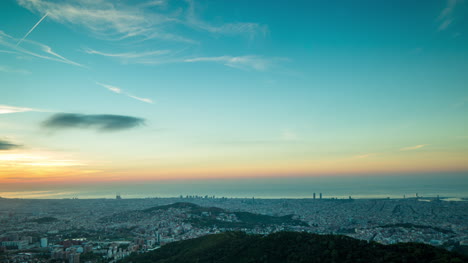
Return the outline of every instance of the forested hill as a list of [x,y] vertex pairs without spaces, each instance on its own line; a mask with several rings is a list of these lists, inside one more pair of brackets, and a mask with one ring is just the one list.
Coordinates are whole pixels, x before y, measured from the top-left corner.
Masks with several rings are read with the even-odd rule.
[[[142,210],[127,211],[101,218],[100,221],[104,223],[122,223],[130,221],[149,219],[153,216],[161,213],[161,211],[176,210],[181,214],[185,214],[190,216],[183,221],[199,228],[216,226],[219,228],[233,230],[253,228],[261,226],[273,226],[271,225],[296,227],[297,226],[309,226],[307,223],[293,217],[293,215],[275,216],[266,215],[235,211],[229,211],[216,207],[204,207],[191,203],[180,202],[172,204],[154,207]],[[230,215],[234,216],[228,220],[223,220],[218,217],[223,214],[226,215]]]
[[339,263],[346,262],[400,262],[417,263],[468,262],[467,257],[428,245],[413,243],[406,243],[391,245],[386,245],[354,239],[349,237],[336,235],[322,235],[294,232],[281,232],[266,236],[250,235],[240,232],[226,232],[221,234],[204,236],[199,238],[171,243],[164,246],[154,251],[143,254],[130,256],[119,262],[124,263],[148,263],[152,262],[169,263],[202,263],[206,262],[215,263],[254,263],[258,262],[279,263],[308,262],[335,262]]

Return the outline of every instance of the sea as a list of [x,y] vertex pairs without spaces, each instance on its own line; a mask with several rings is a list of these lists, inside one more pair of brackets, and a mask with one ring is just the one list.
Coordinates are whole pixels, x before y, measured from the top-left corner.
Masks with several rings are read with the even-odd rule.
[[84,199],[101,198],[115,198],[118,193],[123,198],[155,198],[187,196],[201,196],[235,198],[258,198],[277,199],[290,198],[294,199],[311,198],[315,192],[317,199],[321,193],[324,198],[350,198],[359,199],[382,198],[409,198],[417,196],[421,198],[437,198],[452,200],[466,200],[468,196],[468,173],[431,173],[432,174],[354,175],[294,176],[241,178],[193,179],[189,180],[131,181],[132,180],[94,183],[54,184],[46,184],[26,185],[22,188],[10,185],[0,185],[0,197],[6,198],[41,199],[51,199],[74,198]]

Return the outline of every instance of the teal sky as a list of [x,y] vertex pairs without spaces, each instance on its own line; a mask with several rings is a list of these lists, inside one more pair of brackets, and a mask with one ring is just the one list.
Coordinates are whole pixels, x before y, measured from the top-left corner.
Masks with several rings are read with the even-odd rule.
[[[71,180],[98,181],[138,179],[145,180],[239,176],[269,176],[450,171],[468,172],[468,3],[459,0],[437,1],[184,1],[158,0],[136,1],[85,0],[69,1],[22,0],[2,0],[0,6],[0,180],[20,186],[29,183],[67,182]],[[123,125],[107,129],[106,124]]]

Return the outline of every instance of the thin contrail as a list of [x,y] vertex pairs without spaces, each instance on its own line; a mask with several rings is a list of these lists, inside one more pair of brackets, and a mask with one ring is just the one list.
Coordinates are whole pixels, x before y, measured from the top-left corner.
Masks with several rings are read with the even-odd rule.
[[31,29],[27,32],[23,38],[19,40],[15,47],[16,47],[25,39],[26,39],[27,36],[40,24],[48,15],[48,13],[46,13]]

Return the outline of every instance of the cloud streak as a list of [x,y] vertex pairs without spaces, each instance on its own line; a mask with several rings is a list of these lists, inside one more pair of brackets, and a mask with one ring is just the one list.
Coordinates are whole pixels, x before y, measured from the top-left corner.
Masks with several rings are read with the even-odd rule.
[[156,56],[166,54],[170,52],[170,50],[160,50],[144,52],[137,52],[117,53],[107,53],[94,50],[90,49],[85,50],[85,52],[89,54],[95,54],[103,56],[120,58],[123,59],[129,59],[147,57],[152,56]]
[[[86,67],[63,56],[53,51],[51,47],[41,43],[25,39],[22,46],[17,46],[16,43],[20,40],[9,35],[2,31],[0,31],[0,46],[3,46],[12,50],[11,53],[18,53],[20,54],[38,58],[48,60],[55,61],[72,65],[82,67]],[[29,50],[23,47],[26,42],[28,44]],[[30,51],[30,49],[34,50],[35,51]]]
[[128,97],[138,100],[143,102],[152,104],[153,102],[152,100],[147,98],[143,98],[127,94]]
[[453,14],[455,10],[457,5],[462,1],[458,0],[448,0],[445,2],[447,2],[446,6],[442,11],[437,19],[439,23],[438,30],[438,31],[442,31],[447,29],[452,23],[454,20]]
[[266,71],[274,65],[275,60],[279,60],[282,58],[266,58],[259,56],[252,55],[238,56],[231,56],[227,55],[221,56],[203,57],[181,58],[167,58],[165,55],[171,54],[171,50],[159,50],[143,52],[108,53],[90,49],[86,49],[84,52],[88,54],[98,55],[106,57],[119,59],[122,63],[147,64],[181,63],[187,63],[208,62],[219,63],[229,67],[247,70]]
[[4,66],[0,65],[0,72],[11,73],[26,74],[30,74],[31,72],[26,70],[20,69],[16,69],[6,66]]
[[272,63],[272,60],[267,59],[257,56],[218,56],[216,57],[201,57],[186,59],[183,61],[188,63],[199,62],[211,62],[220,63],[226,66],[242,69],[253,69],[259,71],[264,71],[271,67]]
[[[284,58],[267,58],[260,56],[253,55],[235,56],[225,55],[221,56],[199,57],[179,58],[172,56],[178,52],[173,52],[170,50],[159,50],[143,52],[108,53],[91,49],[87,49],[83,51],[88,54],[99,55],[105,57],[118,59],[123,63],[142,64],[149,65],[175,63],[196,63],[205,62],[218,63],[229,67],[246,70],[266,71],[276,64],[276,62],[280,60],[288,60]],[[173,55],[170,57],[165,55]]]
[[99,131],[105,132],[116,131],[124,130],[134,128],[142,125],[145,123],[145,119],[130,116],[116,115],[90,115],[70,113],[57,113],[52,116],[43,122],[42,125],[45,128],[57,130],[64,129],[76,128],[85,129],[95,129]]
[[34,109],[30,108],[23,107],[19,107],[4,105],[0,105],[0,114],[21,113],[19,112],[29,112],[33,111],[34,112],[42,112],[43,110]]
[[357,155],[352,158],[356,159],[364,159],[372,157],[376,155],[375,153],[369,153],[367,154]]
[[46,13],[30,30],[26,33],[22,39],[20,39],[16,45],[16,47],[20,45],[29,35],[48,15],[48,13]]
[[158,50],[143,52],[133,52],[115,53],[111,53],[103,52],[91,49],[87,49],[83,51],[88,54],[97,55],[117,59],[123,63],[144,64],[148,64],[148,61],[157,61],[160,56],[169,54],[172,51],[168,50]]
[[0,150],[10,150],[18,148],[22,147],[20,146],[22,145],[18,145],[5,140],[0,139]]
[[428,144],[421,144],[423,145],[419,145],[407,147],[401,148],[400,151],[408,151],[420,149],[424,147],[430,145]]
[[147,98],[138,97],[129,93],[125,92],[120,88],[112,85],[96,82],[96,84],[101,86],[115,93],[124,95],[131,98],[138,100],[143,102],[152,104],[153,102],[151,99]]
[[120,94],[122,93],[122,90],[120,88],[110,85],[97,82],[95,83],[115,93]]
[[89,54],[118,59],[123,63],[143,64],[148,65],[174,63],[192,63],[207,62],[218,63],[229,67],[246,70],[266,71],[272,67],[278,60],[288,60],[284,58],[267,58],[260,56],[253,55],[235,56],[225,55],[221,56],[199,57],[179,58],[172,56],[171,58],[165,55],[174,55],[178,52],[173,52],[170,50],[159,50],[143,52],[108,53],[91,49],[87,49],[83,51],[88,54]]

